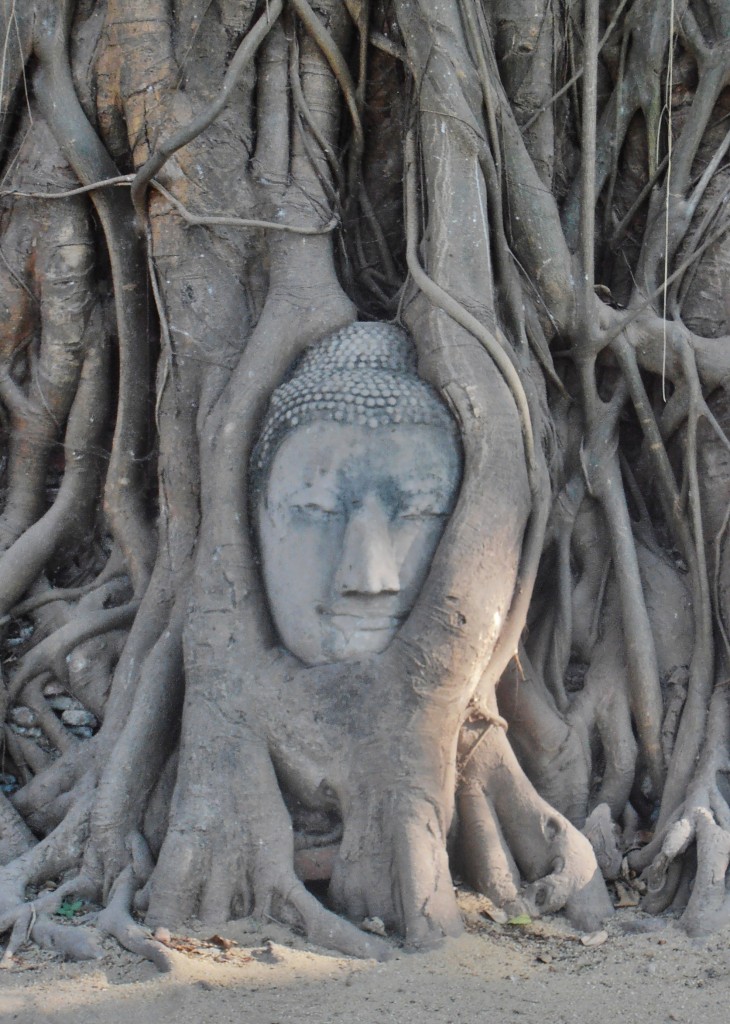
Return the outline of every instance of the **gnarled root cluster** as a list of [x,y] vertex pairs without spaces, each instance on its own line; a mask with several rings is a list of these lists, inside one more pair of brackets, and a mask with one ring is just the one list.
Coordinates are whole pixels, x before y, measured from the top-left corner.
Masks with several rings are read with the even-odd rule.
[[524,913],[536,917],[564,909],[573,925],[585,931],[594,931],[613,911],[593,849],[587,838],[565,817],[538,795],[520,767],[502,729],[493,725],[482,739],[482,724],[475,737],[468,735],[474,727],[465,727],[462,741],[467,750],[457,791],[459,819],[459,855],[465,877],[474,888],[488,896],[494,904],[513,917]]

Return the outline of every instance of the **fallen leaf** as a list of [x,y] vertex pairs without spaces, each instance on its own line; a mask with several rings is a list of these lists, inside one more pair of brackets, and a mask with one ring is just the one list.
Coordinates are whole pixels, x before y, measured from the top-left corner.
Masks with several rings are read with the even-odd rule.
[[74,901],[66,900],[63,901],[56,911],[56,915],[70,919],[77,915],[83,909],[83,900],[78,899]]
[[175,939],[173,938],[170,943],[170,947],[180,952],[193,954],[194,953],[198,953],[201,951],[194,944],[181,940]]
[[507,920],[506,922],[508,925],[519,926],[523,926],[528,925],[532,923],[531,917],[527,914],[521,914]]
[[206,940],[206,941],[223,949],[224,950],[230,950],[236,943],[230,939],[217,934],[215,934]]

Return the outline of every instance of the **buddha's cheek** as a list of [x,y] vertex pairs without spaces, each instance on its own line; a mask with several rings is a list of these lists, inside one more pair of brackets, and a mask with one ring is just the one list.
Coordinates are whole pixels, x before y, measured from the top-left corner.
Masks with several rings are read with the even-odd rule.
[[401,608],[405,611],[410,611],[426,578],[445,525],[445,520],[437,517],[430,517],[393,527],[393,544],[399,567],[401,590]]
[[259,526],[259,537],[265,587],[272,616],[283,643],[295,655],[308,664],[316,664],[328,659],[323,647],[329,646],[322,635],[323,625],[321,610],[330,608],[332,600],[332,581],[337,566],[339,551],[337,532],[326,523],[303,523],[297,516],[274,514],[262,516]]

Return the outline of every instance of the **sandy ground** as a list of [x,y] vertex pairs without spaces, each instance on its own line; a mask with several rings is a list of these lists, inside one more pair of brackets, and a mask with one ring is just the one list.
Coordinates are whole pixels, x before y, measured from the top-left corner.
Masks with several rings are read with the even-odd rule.
[[55,955],[26,946],[0,975],[0,1021],[22,1024],[203,1024],[340,1024],[414,1024],[431,1020],[446,1024],[566,1024],[577,1021],[587,1024],[666,1024],[728,1024],[730,1016],[730,930],[703,941],[689,939],[670,922],[656,923],[635,910],[620,910],[607,927],[608,936],[600,946],[588,947],[560,917],[523,925],[498,925],[484,915],[480,897],[464,892],[460,897],[467,922],[466,935],[426,954],[397,952],[389,962],[357,961],[318,950],[275,923],[252,932],[242,923],[230,924],[221,934],[236,941],[227,951],[206,940],[211,935],[173,936],[173,944],[179,947],[173,972],[167,975],[108,941],[103,959],[88,963],[65,963]]

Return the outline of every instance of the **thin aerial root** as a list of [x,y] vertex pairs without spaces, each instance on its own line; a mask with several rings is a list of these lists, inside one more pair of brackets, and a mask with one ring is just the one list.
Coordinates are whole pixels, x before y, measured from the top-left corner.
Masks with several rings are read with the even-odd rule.
[[142,224],[146,218],[145,198],[148,186],[152,179],[174,153],[192,141],[211,125],[225,107],[242,73],[251,61],[282,13],[284,0],[270,0],[265,11],[240,44],[226,72],[222,87],[215,99],[190,122],[179,130],[170,138],[161,143],[138,172],[132,185],[132,202]]
[[292,233],[296,235],[324,235],[332,232],[340,223],[338,215],[334,215],[325,223],[319,226],[310,227],[305,225],[301,226],[261,219],[241,218],[231,214],[195,214],[191,212],[163,186],[158,182],[154,180],[149,184],[169,202],[187,224],[194,226],[224,226]]
[[364,135],[357,102],[356,87],[343,56],[330,33],[312,9],[307,0],[291,0],[292,6],[326,58],[335,77],[342,90],[352,120],[355,139],[354,143],[357,154],[362,153],[364,146]]

